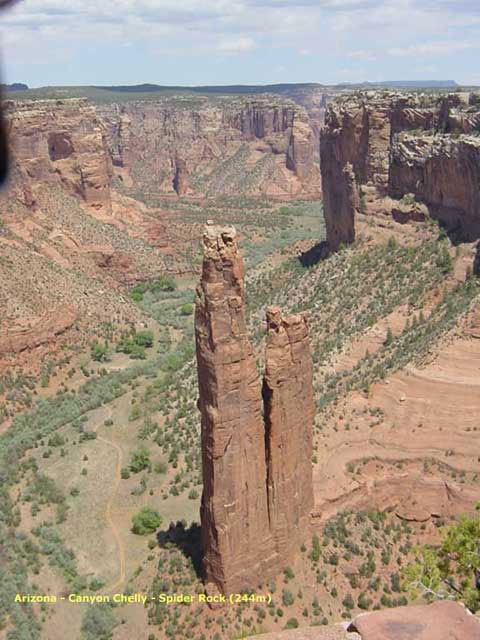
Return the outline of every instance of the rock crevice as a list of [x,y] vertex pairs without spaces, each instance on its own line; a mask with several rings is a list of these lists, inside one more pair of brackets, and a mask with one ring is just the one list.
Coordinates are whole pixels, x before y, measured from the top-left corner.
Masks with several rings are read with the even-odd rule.
[[203,488],[201,512],[204,565],[207,588],[231,593],[255,586],[282,569],[287,558],[305,537],[313,502],[311,460],[313,407],[312,366],[305,315],[282,318],[279,308],[269,309],[265,376],[262,388],[253,350],[247,335],[244,305],[244,264],[237,247],[234,227],[206,227],[203,239],[204,261],[201,281],[197,288],[195,326],[202,436]]

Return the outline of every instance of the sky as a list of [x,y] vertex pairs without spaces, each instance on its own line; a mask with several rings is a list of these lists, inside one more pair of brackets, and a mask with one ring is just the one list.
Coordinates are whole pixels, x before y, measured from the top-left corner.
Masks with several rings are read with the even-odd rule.
[[480,0],[21,0],[0,15],[0,48],[4,82],[24,82],[33,87],[50,85],[121,84],[155,83],[164,85],[259,84],[286,82],[315,82],[326,83],[397,80],[451,79],[463,84],[480,84]]

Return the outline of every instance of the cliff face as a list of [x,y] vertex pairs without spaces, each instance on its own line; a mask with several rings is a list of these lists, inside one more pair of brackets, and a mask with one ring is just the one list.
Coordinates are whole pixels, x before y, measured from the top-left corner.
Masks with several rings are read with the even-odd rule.
[[[110,153],[114,165],[123,168],[129,178],[142,187],[164,196],[185,195],[198,198],[242,194],[283,198],[300,197],[318,197],[320,193],[320,174],[318,164],[314,159],[315,138],[304,109],[288,100],[272,96],[271,98],[242,99],[224,98],[213,102],[197,98],[191,106],[182,99],[147,102],[137,102],[101,107],[101,116],[107,127]],[[177,180],[180,165],[182,180]]]
[[[480,139],[472,133],[480,127],[480,110],[476,104],[469,104],[457,94],[444,97],[408,96],[385,92],[381,93],[368,92],[358,97],[344,98],[331,102],[327,110],[325,128],[321,137],[321,163],[324,206],[329,244],[335,250],[341,242],[352,242],[354,238],[354,221],[357,213],[390,213],[395,206],[391,201],[411,193],[417,201],[411,204],[417,210],[419,205],[425,205],[430,216],[440,220],[451,230],[455,230],[459,239],[470,240],[480,236],[479,183],[478,179]],[[344,173],[351,177],[345,180]]]
[[268,505],[270,524],[279,556],[286,559],[303,543],[309,524],[309,515],[313,507],[312,467],[310,463],[312,456],[312,427],[314,415],[313,382],[313,371],[306,316],[302,314],[293,315],[283,318],[279,307],[270,307],[267,312],[267,329],[266,364],[263,391],[265,406]]
[[358,193],[356,177],[360,180],[365,179],[366,175],[367,138],[366,113],[364,109],[336,110],[330,107],[326,114],[325,126],[320,139],[320,163],[321,167],[324,210],[328,241],[331,248],[335,251],[342,242],[351,243],[354,239],[354,224],[355,216],[358,212]]
[[252,348],[247,338],[244,310],[244,265],[236,246],[234,228],[207,227],[203,240],[204,256],[202,279],[197,291],[195,322],[199,388],[199,405],[202,421],[202,454],[204,485],[201,508],[202,534],[206,580],[222,590],[234,592],[261,581],[271,562],[269,553],[274,553],[269,528],[265,483],[266,471],[264,431],[261,413],[260,383]]
[[281,570],[292,553],[306,537],[313,497],[311,464],[313,409],[312,364],[305,316],[299,315],[283,319],[279,309],[271,308],[267,316],[269,333],[266,355],[266,372],[263,387],[265,407],[265,425],[262,416],[262,394],[253,351],[247,337],[244,310],[244,265],[236,245],[234,228],[207,226],[203,239],[204,257],[202,279],[197,289],[195,323],[200,408],[202,425],[203,491],[201,509],[202,537],[207,588],[229,593],[243,590],[261,583]]
[[218,98],[214,100],[198,97],[193,100],[181,96],[168,99],[93,106],[85,99],[10,101],[5,102],[5,116],[12,152],[9,198],[31,209],[37,207],[37,195],[46,184],[58,184],[92,208],[111,213],[111,184],[114,170],[134,190],[151,192],[161,196],[189,196],[195,198],[248,195],[271,197],[281,199],[319,197],[321,192],[318,161],[315,157],[315,134],[304,109],[290,100],[276,96],[249,98]]
[[453,138],[447,134],[419,137],[405,134],[398,137],[392,145],[390,172],[390,194],[396,197],[401,197],[407,193],[413,193],[417,199],[426,204],[432,217],[440,220],[450,229],[456,231],[459,238],[465,241],[472,241],[480,237],[480,138],[466,135]]
[[61,184],[68,193],[77,196],[91,208],[111,211],[110,183],[112,174],[110,159],[106,145],[105,130],[97,115],[95,108],[83,99],[69,99],[19,102],[7,101],[5,105],[5,117],[12,153],[12,165],[8,196],[30,208],[36,208],[36,193],[48,184]]

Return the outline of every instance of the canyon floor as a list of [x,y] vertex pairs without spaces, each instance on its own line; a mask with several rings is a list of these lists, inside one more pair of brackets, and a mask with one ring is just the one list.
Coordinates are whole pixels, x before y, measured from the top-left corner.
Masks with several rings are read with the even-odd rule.
[[[146,638],[231,639],[298,626],[327,625],[351,618],[356,612],[408,603],[410,595],[402,589],[401,573],[416,545],[437,540],[439,527],[471,509],[478,495],[480,329],[479,286],[467,271],[474,258],[471,244],[455,248],[433,221],[401,225],[385,217],[359,218],[356,243],[325,259],[312,258],[322,253],[318,246],[325,237],[321,202],[218,201],[205,206],[178,199],[174,205],[149,192],[139,202],[123,189],[115,192],[117,217],[103,221],[80,209],[73,199],[45,193],[44,218],[27,217],[16,211],[7,216],[2,233],[2,282],[10,328],[27,347],[2,359],[0,446],[8,460],[6,488],[12,506],[1,516],[17,534],[8,544],[0,601],[5,603],[14,591],[57,594],[143,593],[149,597],[145,605],[34,604],[0,610],[0,640],[15,626],[20,638]],[[201,594],[199,545],[200,453],[192,306],[200,261],[198,238],[205,221],[236,225],[247,268],[246,290],[250,329],[261,365],[265,332],[265,307],[275,303],[290,311],[308,310],[315,372],[314,513],[303,546],[277,579],[252,589],[250,600],[212,609],[204,604],[163,605],[151,600],[160,593]],[[156,534],[138,535],[132,532],[132,518],[143,506],[156,509],[163,520]],[[73,302],[76,308],[90,311],[61,329],[47,319]],[[36,324],[31,313],[36,298],[45,304]],[[35,636],[32,611],[42,624]],[[104,233],[108,247],[92,242]],[[50,339],[37,341],[43,330]],[[76,250],[67,237],[76,237]]]

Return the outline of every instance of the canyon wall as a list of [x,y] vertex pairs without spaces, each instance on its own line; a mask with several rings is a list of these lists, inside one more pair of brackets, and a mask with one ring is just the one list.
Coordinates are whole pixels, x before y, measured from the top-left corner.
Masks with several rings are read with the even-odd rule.
[[5,101],[5,117],[11,152],[11,173],[6,194],[12,205],[15,201],[34,210],[38,192],[50,184],[62,185],[69,194],[79,197],[90,208],[111,211],[110,185],[112,174],[112,168],[106,144],[105,129],[98,117],[94,106],[85,99],[64,99],[66,100]]
[[114,165],[124,179],[158,195],[171,196],[181,195],[199,198],[223,195],[248,195],[272,197],[282,199],[320,197],[320,174],[318,162],[315,158],[316,140],[305,110],[291,101],[274,96],[249,98],[241,97],[231,98],[219,97],[214,100],[200,97],[188,98],[179,96],[174,99],[136,102],[101,106],[99,112],[107,127],[110,153]]
[[480,237],[480,138],[469,135],[452,136],[446,133],[434,136],[414,136],[407,134],[399,134],[392,146],[390,172],[390,195],[399,198],[409,193],[413,193],[417,200],[426,204],[432,217],[442,221],[461,241],[472,241]]
[[480,173],[480,108],[474,99],[463,94],[436,96],[418,94],[411,96],[387,92],[368,92],[363,94],[341,98],[329,103],[320,143],[321,166],[325,216],[329,243],[334,250],[342,243],[352,242],[355,236],[354,221],[359,213],[369,214],[401,212],[404,220],[415,219],[420,207],[424,207],[427,214],[443,223],[459,240],[468,241],[480,237],[479,179]]
[[195,329],[202,435],[203,488],[201,515],[205,578],[208,589],[229,593],[241,591],[263,582],[283,569],[289,557],[306,538],[313,501],[311,456],[312,452],[313,400],[312,365],[305,315],[282,318],[280,310],[274,307],[268,311],[268,334],[263,392],[265,407],[265,424],[262,414],[262,393],[253,350],[247,336],[244,307],[244,265],[236,244],[235,230],[231,227],[207,225],[203,238],[204,261],[201,281],[197,288],[195,318]]
[[249,195],[282,199],[319,197],[321,193],[316,136],[304,108],[288,99],[273,95],[252,97],[218,97],[214,98],[177,96],[162,99],[93,105],[86,99],[5,101],[5,117],[12,153],[8,199],[31,209],[36,209],[38,192],[48,184],[62,185],[68,193],[76,196],[89,207],[111,213],[111,193],[114,174],[134,195],[146,192],[165,197],[182,196],[196,198]]

